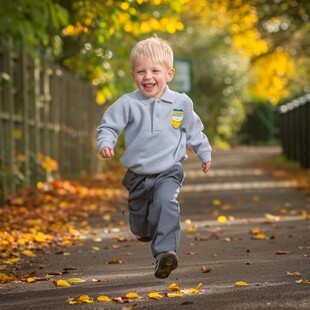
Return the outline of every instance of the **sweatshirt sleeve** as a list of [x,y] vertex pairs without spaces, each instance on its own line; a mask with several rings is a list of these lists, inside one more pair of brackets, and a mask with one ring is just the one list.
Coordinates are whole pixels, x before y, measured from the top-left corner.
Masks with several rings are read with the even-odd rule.
[[186,134],[187,144],[197,155],[201,161],[203,163],[211,161],[211,153],[212,149],[209,143],[207,136],[203,133],[204,126],[200,118],[195,112],[193,108],[193,102],[188,97],[187,107],[185,115],[183,124]]
[[103,116],[100,124],[97,129],[98,134],[97,139],[97,148],[99,153],[104,147],[114,148],[117,142],[118,138],[122,131],[125,127],[128,122],[129,108],[128,99],[126,95],[124,95],[112,104],[105,112]]

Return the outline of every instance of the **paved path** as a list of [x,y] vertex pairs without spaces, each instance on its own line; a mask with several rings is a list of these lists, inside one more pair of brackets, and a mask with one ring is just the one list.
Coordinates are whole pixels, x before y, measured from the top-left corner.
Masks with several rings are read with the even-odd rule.
[[[296,280],[305,279],[310,280],[310,221],[302,219],[301,212],[310,208],[309,197],[294,188],[294,184],[276,179],[256,166],[257,161],[271,157],[280,150],[272,148],[244,148],[225,152],[214,152],[212,169],[206,176],[200,172],[200,165],[193,155],[185,164],[186,178],[180,198],[181,205],[182,229],[181,245],[179,252],[179,268],[173,272],[168,279],[160,280],[153,276],[154,267],[149,245],[135,241],[129,231],[127,225],[108,233],[103,229],[99,230],[99,235],[86,236],[82,245],[66,249],[63,255],[51,254],[37,272],[37,276],[45,274],[50,271],[61,271],[66,267],[72,266],[77,268],[54,279],[82,278],[87,281],[67,288],[57,288],[49,281],[26,284],[9,284],[0,289],[0,309],[123,309],[160,309],[164,307],[174,309],[310,309],[310,284],[297,284]],[[86,294],[95,299],[99,294],[114,297],[123,296],[129,292],[135,292],[144,298],[124,304],[95,302],[91,304],[71,305],[67,304],[67,298]],[[179,285],[182,289],[195,288],[199,283],[203,284],[198,295],[185,295],[181,298],[163,298],[159,300],[151,300],[146,297],[151,292],[167,292],[167,286],[173,282]],[[107,264],[114,258],[125,260],[122,264]],[[255,227],[261,231],[261,235],[250,234],[250,229]],[[299,272],[301,277],[289,276],[286,272]],[[234,286],[237,281],[248,282],[247,286]],[[119,220],[126,222],[127,217],[119,213]],[[201,268],[211,269],[210,273],[203,273]],[[227,222],[220,223],[216,220],[220,217]],[[260,236],[266,238],[257,240],[252,238]]]

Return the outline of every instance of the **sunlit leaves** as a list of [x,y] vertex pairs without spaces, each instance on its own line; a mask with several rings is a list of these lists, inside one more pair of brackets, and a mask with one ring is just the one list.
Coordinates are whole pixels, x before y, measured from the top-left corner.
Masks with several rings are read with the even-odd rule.
[[251,93],[260,98],[266,100],[270,100],[273,104],[277,104],[281,98],[288,96],[288,91],[287,86],[290,78],[292,78],[295,73],[295,65],[293,60],[289,54],[282,49],[279,49],[274,52],[267,55],[257,60],[253,65],[252,86],[250,89]]
[[161,294],[157,292],[151,292],[153,293],[149,293],[148,296],[149,299],[153,299],[158,300],[163,298],[164,296]]
[[297,280],[296,283],[301,284],[310,284],[310,281],[306,279],[300,279],[302,280]]
[[140,297],[136,292],[130,292],[126,294],[125,297],[125,298],[130,299],[141,299],[141,295]]
[[52,282],[54,283],[53,284],[57,287],[69,287],[71,286],[70,283],[69,283],[65,280],[56,280]]
[[247,282],[243,281],[238,281],[233,284],[236,286],[248,286],[249,284]]
[[202,287],[202,283],[199,283],[195,288],[191,288],[181,289],[179,285],[175,283],[171,283],[167,288],[167,292],[152,292],[148,293],[145,297],[140,295],[136,291],[129,292],[122,296],[113,297],[105,295],[100,295],[96,297],[92,297],[86,294],[81,296],[73,297],[68,298],[67,302],[70,304],[75,304],[88,303],[101,302],[105,303],[106,302],[110,303],[111,302],[118,304],[122,304],[127,302],[131,300],[138,300],[147,297],[148,299],[156,301],[165,298],[182,298],[188,295],[195,295],[200,294],[200,288]]
[[12,276],[2,273],[0,273],[0,283],[9,283],[14,281],[17,279],[13,276]]
[[92,303],[94,302],[92,298],[87,295],[81,295],[81,296],[73,298],[68,298],[68,303],[71,304],[77,304],[88,303]]
[[[114,181],[109,180],[109,185],[104,185],[97,188],[78,185],[68,181],[42,182],[36,190],[24,190],[17,198],[11,197],[8,201],[8,205],[0,208],[0,257],[2,266],[12,266],[23,263],[28,259],[33,259],[38,257],[38,251],[42,254],[52,245],[59,245],[69,247],[77,243],[81,234],[90,232],[91,227],[86,219],[91,215],[95,215],[102,217],[111,207],[108,205],[115,199],[121,199],[125,198],[120,190],[112,186],[118,180],[113,176]],[[113,223],[113,210],[111,210],[108,223]],[[93,250],[101,250],[98,248],[94,247]],[[67,255],[63,250],[62,255]],[[107,227],[111,225],[107,223]],[[108,233],[108,229],[104,230]]]
[[96,300],[100,302],[110,302],[113,300],[107,296],[103,295],[101,295],[97,297]]

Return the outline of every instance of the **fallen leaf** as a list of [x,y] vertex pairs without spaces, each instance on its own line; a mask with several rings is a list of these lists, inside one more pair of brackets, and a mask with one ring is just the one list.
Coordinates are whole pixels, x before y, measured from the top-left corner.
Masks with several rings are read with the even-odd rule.
[[300,279],[302,280],[297,280],[296,283],[301,284],[310,284],[310,281],[306,279]]
[[278,216],[275,216],[271,214],[266,213],[265,215],[265,219],[269,221],[279,221],[282,219]]
[[71,286],[67,281],[63,280],[56,280],[58,281],[53,281],[53,284],[57,287],[69,287]]
[[170,298],[182,298],[183,297],[183,293],[179,292],[180,293],[167,293],[167,297]]
[[85,280],[80,278],[70,278],[68,281],[71,283],[80,283],[85,282]]
[[253,234],[257,234],[262,233],[260,227],[253,227],[251,228],[250,229],[250,233]]
[[35,278],[27,278],[27,282],[29,283],[33,283],[37,281],[36,280]]
[[61,275],[64,273],[62,272],[48,272],[47,275],[54,276]]
[[14,281],[17,279],[13,276],[7,275],[3,273],[0,273],[0,283],[9,283]]
[[101,295],[96,298],[98,300],[96,301],[103,302],[110,302],[113,300],[107,296],[103,295]]
[[153,293],[149,293],[148,296],[149,299],[153,299],[158,300],[164,297],[163,296],[163,295],[157,292],[151,292]]
[[112,299],[115,303],[119,304],[123,304],[124,303],[124,299],[123,301],[122,297],[116,297]]
[[263,233],[259,233],[257,234],[253,236],[252,235],[252,239],[257,240],[265,240],[269,238]]
[[21,253],[29,257],[36,257],[36,255],[33,251],[29,250],[25,250]]
[[209,268],[202,266],[200,270],[201,270],[202,273],[207,273],[211,272],[211,268]]
[[196,288],[192,288],[186,289],[181,290],[182,293],[187,294],[193,294],[191,295],[199,294],[199,291],[200,287],[204,284],[200,283],[199,283]]
[[220,206],[221,205],[221,201],[217,199],[214,199],[212,203],[213,203],[214,206]]
[[217,221],[220,223],[226,223],[227,221],[227,217],[225,216],[218,216]]
[[301,275],[301,273],[296,271],[297,272],[287,272],[287,276],[293,276],[300,277]]
[[175,283],[173,283],[169,285],[168,288],[169,290],[174,291],[180,291],[180,287]]
[[141,299],[141,295],[140,297],[136,292],[130,292],[126,294],[125,297],[127,299]]
[[92,303],[94,302],[92,298],[87,295],[82,295],[78,297],[68,298],[68,303],[71,304],[77,304],[88,303]]
[[192,226],[188,228],[187,231],[187,232],[192,233],[196,232],[197,230],[198,229],[194,226]]
[[124,260],[122,259],[116,258],[112,258],[109,262],[108,260],[108,264],[120,264],[124,262]]
[[282,250],[278,251],[274,254],[279,255],[292,254],[292,252],[288,251],[280,251]]
[[243,281],[238,281],[233,284],[236,286],[248,286],[248,283]]
[[306,210],[303,210],[302,213],[302,218],[305,220],[309,220],[310,218],[310,214],[308,214]]

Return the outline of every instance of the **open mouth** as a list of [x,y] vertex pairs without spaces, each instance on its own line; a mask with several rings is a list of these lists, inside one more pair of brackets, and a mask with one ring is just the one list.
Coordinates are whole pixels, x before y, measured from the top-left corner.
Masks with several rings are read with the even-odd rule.
[[147,84],[143,84],[143,87],[146,89],[153,89],[151,88],[155,87],[156,84],[154,83],[145,83]]

